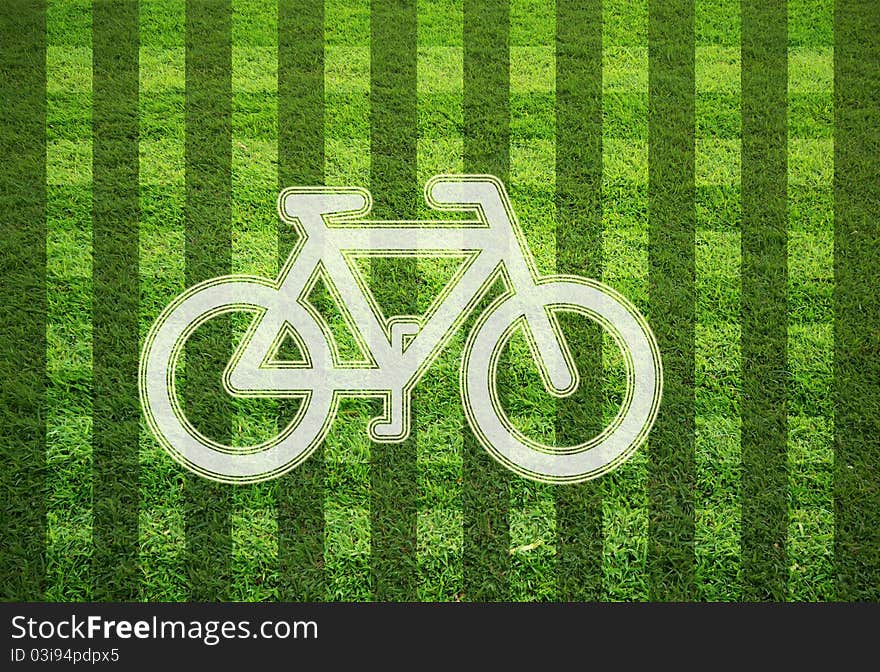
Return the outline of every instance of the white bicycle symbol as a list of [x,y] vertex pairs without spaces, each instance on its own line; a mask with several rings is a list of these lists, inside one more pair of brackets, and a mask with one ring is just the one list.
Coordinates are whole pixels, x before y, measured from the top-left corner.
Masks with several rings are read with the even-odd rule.
[[[480,316],[465,345],[460,372],[462,402],[468,422],[483,446],[503,465],[527,478],[553,483],[580,482],[612,470],[632,454],[645,439],[655,419],[661,396],[662,370],[657,344],[644,318],[623,296],[598,282],[571,275],[539,277],[502,182],[491,176],[436,176],[425,185],[425,199],[438,211],[468,211],[472,219],[429,222],[365,220],[372,206],[370,192],[359,188],[289,188],[280,193],[278,207],[281,218],[298,229],[299,242],[274,281],[257,276],[229,275],[198,284],[177,297],[157,318],[146,339],[140,362],[140,394],[147,422],[162,446],[182,465],[210,479],[237,484],[275,478],[303,462],[326,436],[342,396],[378,396],[384,399],[383,414],[370,422],[369,433],[374,441],[401,441],[410,434],[410,394],[423,373],[494,282],[501,277],[507,289]],[[516,328],[523,327],[547,391],[560,398],[576,390],[579,376],[555,315],[560,310],[575,311],[599,322],[613,336],[624,355],[628,385],[617,418],[597,436],[576,446],[548,446],[529,439],[512,426],[499,402],[495,381],[500,352]],[[229,395],[302,398],[298,414],[277,436],[257,445],[244,447],[219,444],[200,433],[184,415],[175,387],[175,369],[187,338],[208,319],[238,310],[254,313],[251,325],[223,373],[223,384]],[[468,260],[427,318],[403,317],[383,318],[364,283],[353,272],[347,259],[351,254],[448,255],[451,251],[468,254]],[[372,360],[367,366],[340,365],[337,347],[326,322],[306,300],[320,269],[331,280]],[[304,356],[301,362],[273,362],[273,355],[285,334],[294,338]]]

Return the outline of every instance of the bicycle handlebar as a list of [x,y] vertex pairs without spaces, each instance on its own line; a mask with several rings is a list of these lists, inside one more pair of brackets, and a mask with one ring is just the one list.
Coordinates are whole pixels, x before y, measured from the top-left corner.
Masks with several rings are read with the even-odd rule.
[[[427,182],[425,189],[425,201],[437,210],[465,210],[480,209],[490,221],[505,216],[505,210],[509,216],[509,200],[503,184],[496,177],[485,175],[438,175]],[[372,197],[368,191],[357,187],[330,188],[324,187],[294,187],[283,190],[279,196],[278,205],[279,214],[284,220],[305,219],[336,215],[351,219],[368,214],[372,206]]]

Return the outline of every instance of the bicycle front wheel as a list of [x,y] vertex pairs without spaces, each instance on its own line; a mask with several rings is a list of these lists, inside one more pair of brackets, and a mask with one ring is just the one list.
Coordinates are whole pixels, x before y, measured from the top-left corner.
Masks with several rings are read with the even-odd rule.
[[461,388],[464,410],[474,434],[488,452],[504,466],[529,479],[553,483],[574,483],[593,479],[615,468],[633,454],[646,438],[658,411],[662,387],[662,366],[656,341],[646,322],[636,308],[615,291],[600,283],[579,278],[568,277],[539,284],[537,291],[544,306],[551,311],[570,310],[597,321],[615,340],[623,353],[626,370],[626,389],[620,410],[615,419],[596,437],[575,446],[553,446],[540,443],[525,436],[511,425],[499,401],[496,382],[499,356],[517,326],[525,321],[525,311],[515,295],[505,299],[483,315],[468,340],[462,361]]

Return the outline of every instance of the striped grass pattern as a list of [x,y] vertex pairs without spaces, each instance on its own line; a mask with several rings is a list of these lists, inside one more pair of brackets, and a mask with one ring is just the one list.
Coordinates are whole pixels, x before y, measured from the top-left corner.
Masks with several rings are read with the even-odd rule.
[[[606,0],[586,4],[568,0],[140,0],[9,0],[0,11],[0,124],[3,281],[0,285],[0,442],[4,463],[0,585],[5,600],[429,600],[875,600],[880,598],[880,310],[875,293],[880,261],[880,8],[866,0]],[[636,303],[657,333],[666,373],[665,401],[647,445],[615,472],[583,485],[562,488],[525,481],[499,467],[473,440],[460,407],[457,371],[464,335],[457,336],[414,391],[412,437],[399,445],[373,445],[365,432],[376,402],[347,399],[325,443],[304,465],[272,482],[238,487],[220,486],[183,472],[157,445],[140,417],[135,379],[140,341],[163,306],[193,282],[232,271],[272,276],[296,241],[274,214],[278,187],[299,184],[358,185],[372,188],[378,216],[427,217],[420,186],[440,172],[494,173],[505,180],[540,270],[600,278]],[[510,340],[500,386],[512,423],[543,440],[577,441],[595,432],[617,412],[622,386],[620,353],[598,330],[571,319],[564,328],[582,353],[583,389],[558,401],[545,393],[522,338]],[[289,401],[224,399],[217,375],[247,323],[230,316],[203,330],[187,345],[182,372],[185,401],[197,428],[243,445],[272,435],[297,409]],[[368,260],[362,269],[386,314],[423,312],[458,267],[453,259]],[[312,302],[335,324],[344,325],[329,294],[318,292]],[[339,343],[354,343],[341,325]]]

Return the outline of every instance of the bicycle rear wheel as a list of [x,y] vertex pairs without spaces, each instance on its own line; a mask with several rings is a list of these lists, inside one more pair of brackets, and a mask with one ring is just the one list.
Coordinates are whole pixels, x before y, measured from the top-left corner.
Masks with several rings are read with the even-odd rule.
[[462,361],[461,376],[462,401],[470,426],[481,443],[492,456],[512,471],[536,481],[556,483],[571,483],[589,480],[610,471],[627,459],[644,441],[653,424],[659,406],[662,386],[662,367],[656,341],[643,317],[624,297],[600,283],[578,278],[568,278],[541,283],[537,288],[543,304],[551,310],[573,310],[595,320],[611,334],[623,352],[627,375],[627,388],[619,414],[598,436],[575,446],[551,446],[530,439],[514,428],[507,418],[498,397],[496,379],[499,355],[516,327],[525,320],[525,311],[515,295],[505,299],[482,316],[468,340]]

